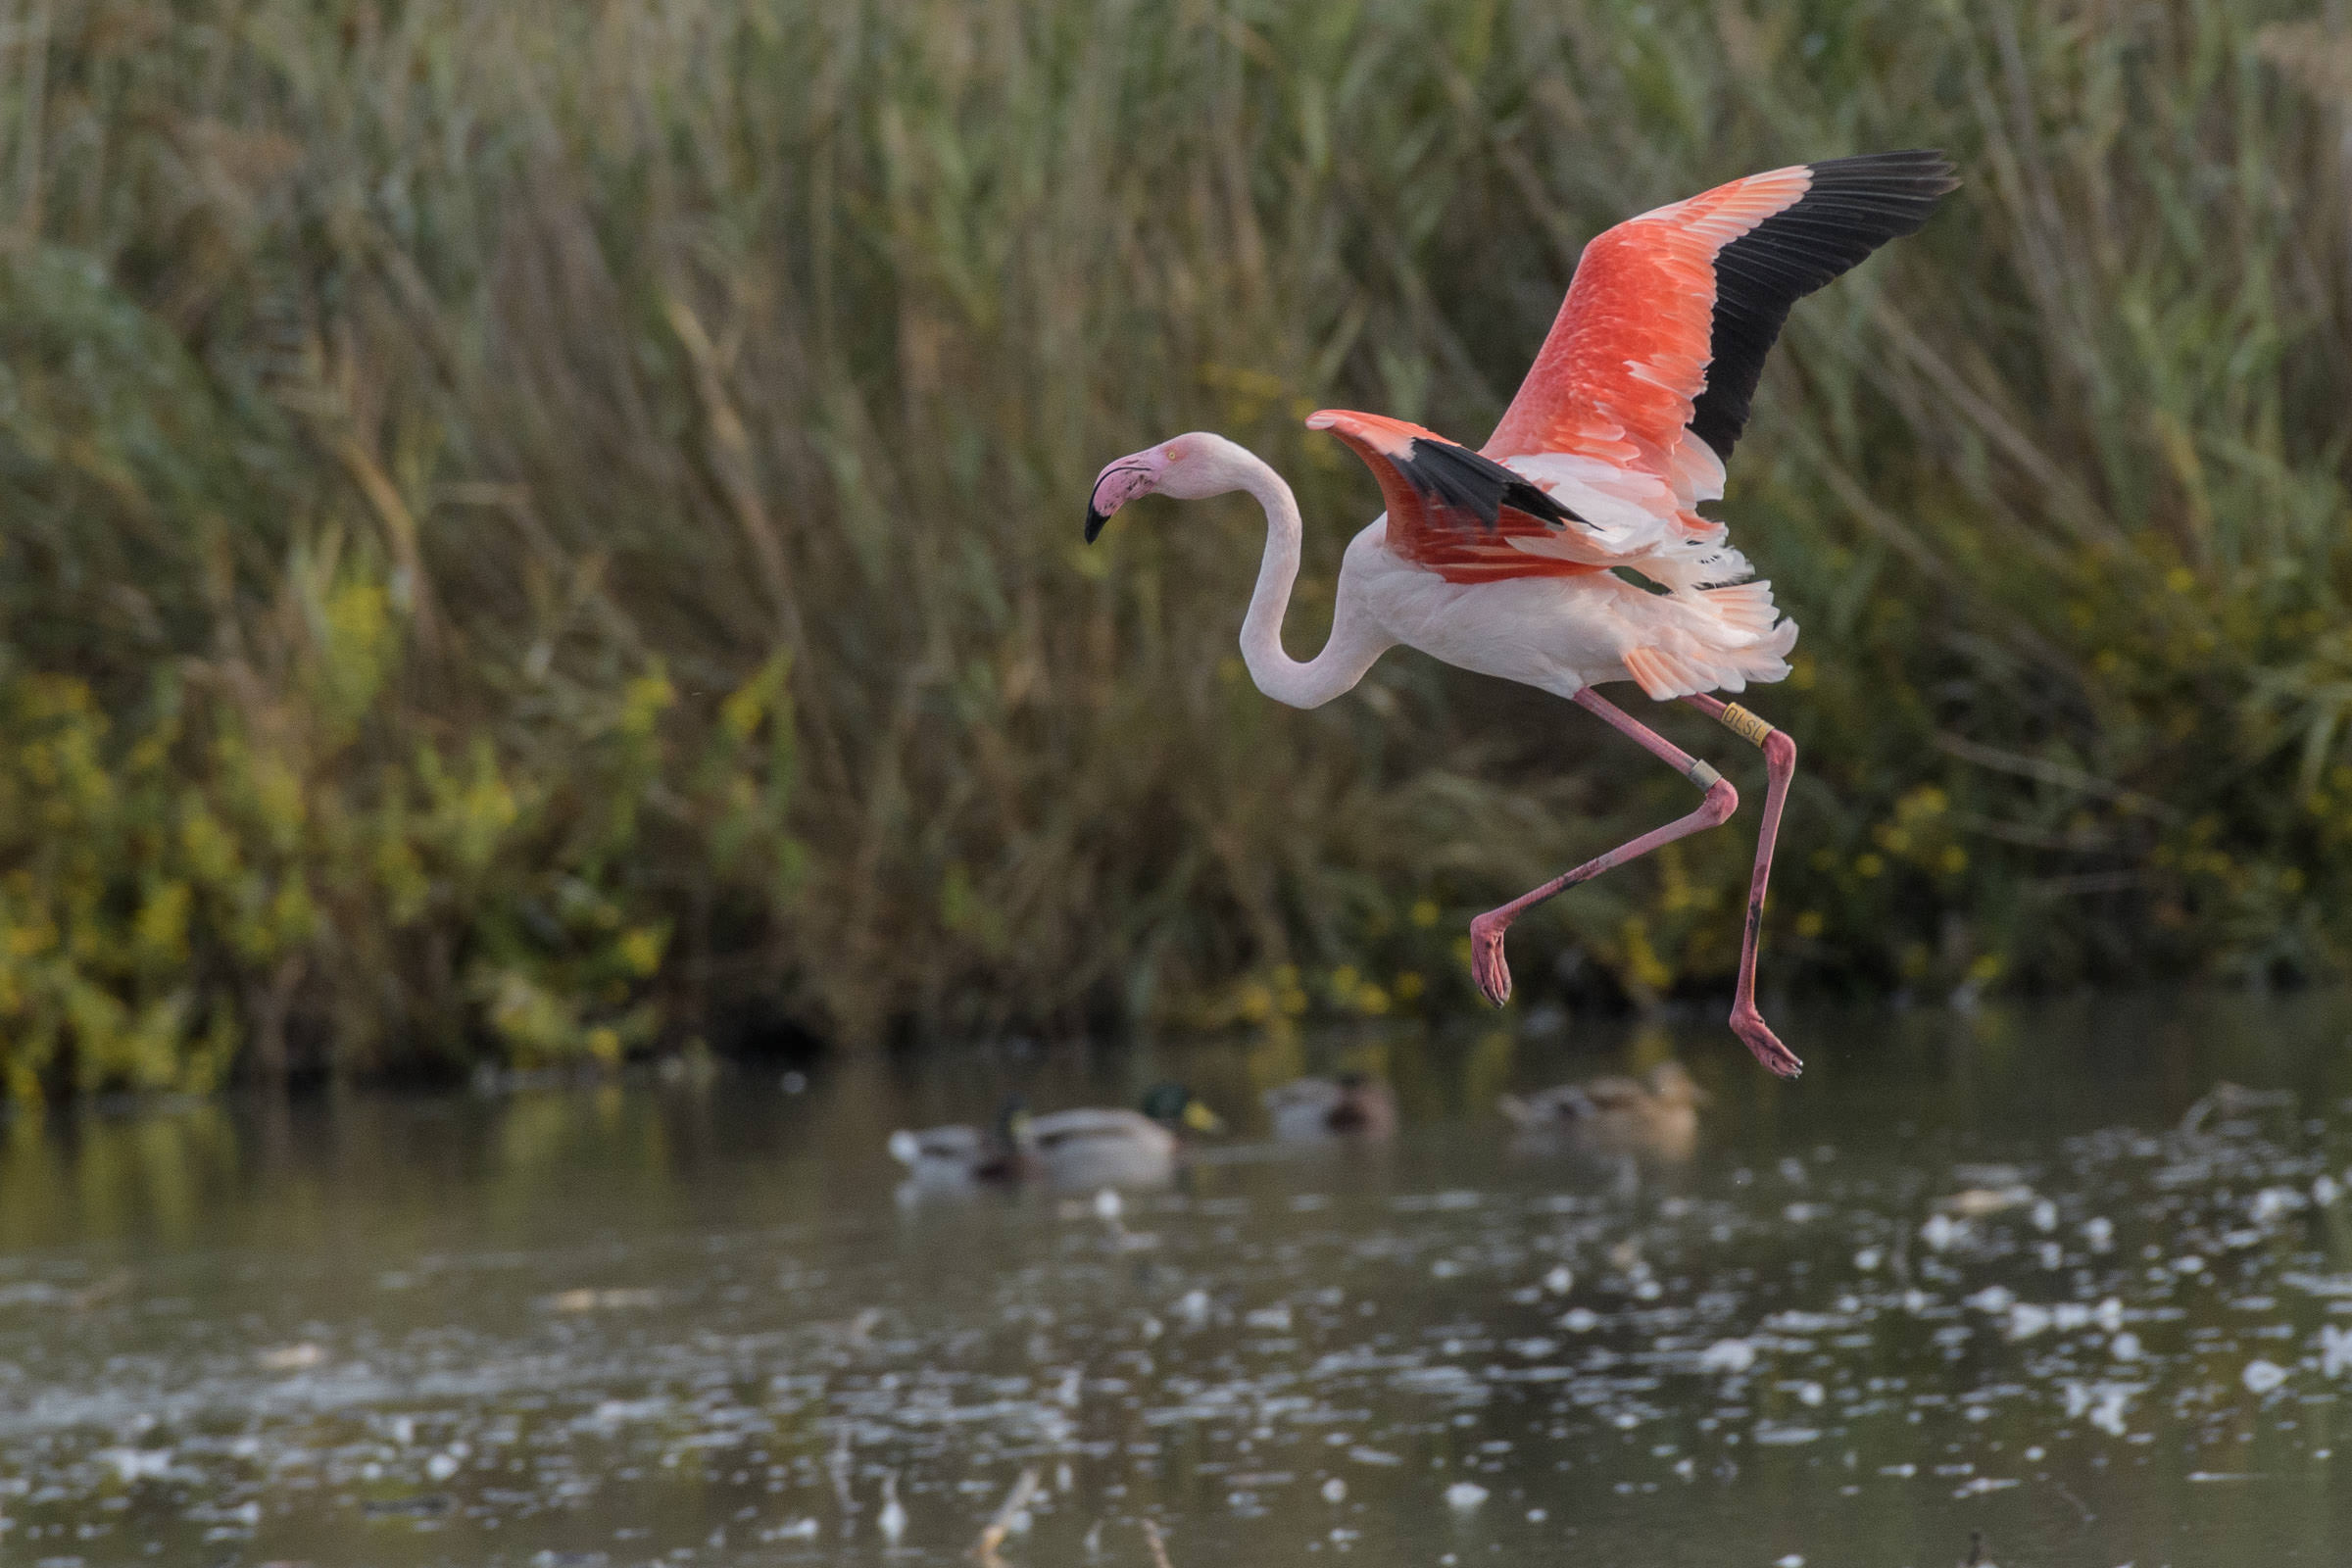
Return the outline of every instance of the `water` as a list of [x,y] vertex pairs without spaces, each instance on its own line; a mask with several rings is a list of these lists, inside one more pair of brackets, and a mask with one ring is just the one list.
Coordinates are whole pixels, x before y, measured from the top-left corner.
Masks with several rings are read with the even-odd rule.
[[[1005,1564],[1152,1564],[1151,1520],[1174,1568],[1323,1558],[1458,1568],[1528,1563],[1952,1565],[1971,1550],[1997,1564],[2317,1564],[2352,1561],[2352,1004],[2219,997],[1945,1014],[1788,1016],[1786,1031],[1813,1062],[1797,1086],[1771,1081],[1713,1024],[1432,1041],[1408,1033],[1127,1052],[978,1053],[819,1065],[796,1094],[774,1074],[416,1100],[362,1097],[276,1112],[218,1102],[0,1127],[0,1555],[21,1563],[713,1564],[962,1562],[1025,1471],[1037,1490],[1002,1534]],[[985,1117],[1016,1083],[1037,1106],[1125,1102],[1159,1075],[1183,1076],[1239,1124],[1172,1188],[1100,1205],[1090,1192],[901,1200],[883,1141],[893,1126]],[[1677,1056],[1714,1093],[1692,1159],[1644,1163],[1513,1150],[1492,1108],[1495,1094]],[[1279,1147],[1250,1130],[1256,1092],[1308,1066],[1372,1066],[1397,1084],[1404,1130],[1387,1149]],[[2290,1092],[2291,1104],[2208,1103],[2189,1132],[2181,1119],[2221,1081]]]

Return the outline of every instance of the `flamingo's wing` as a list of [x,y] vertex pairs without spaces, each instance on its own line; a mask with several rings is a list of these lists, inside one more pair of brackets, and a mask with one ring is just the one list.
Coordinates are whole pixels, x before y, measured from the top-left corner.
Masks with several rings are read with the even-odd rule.
[[1396,555],[1455,582],[1479,582],[1513,576],[1570,574],[1604,569],[1599,563],[1571,560],[1553,549],[1593,531],[1583,520],[1524,475],[1415,424],[1386,416],[1328,409],[1309,416],[1307,427],[1332,431],[1364,461],[1380,486],[1388,513],[1387,547]]
[[1551,453],[1643,472],[1665,482],[1679,510],[1721,495],[1724,464],[1745,424],[1764,362],[1794,301],[1834,280],[1891,238],[1917,231],[1955,182],[1950,163],[1937,151],[1916,150],[1826,161],[1755,174],[1619,223],[1588,244],[1556,320],[1521,388],[1483,452],[1496,461]]

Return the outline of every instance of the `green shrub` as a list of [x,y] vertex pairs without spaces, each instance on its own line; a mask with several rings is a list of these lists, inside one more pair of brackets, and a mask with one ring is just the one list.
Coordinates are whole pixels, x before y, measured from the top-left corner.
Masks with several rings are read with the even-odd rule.
[[[1921,143],[1950,148],[1968,183],[1937,222],[1797,311],[1735,466],[1725,514],[1805,628],[1795,680],[1754,700],[1804,747],[1768,938],[1773,985],[1930,991],[2197,973],[2270,978],[2335,973],[2352,948],[2352,558],[2345,523],[2352,44],[2283,4],[1657,4],[1401,0],[1339,6],[752,0],[59,0],[0,73],[0,633],[6,651],[0,1031],[12,1088],[212,1082],[246,1049],[263,1071],[610,1056],[770,1017],[833,1036],[1466,1008],[1461,917],[1686,808],[1686,786],[1563,707],[1392,655],[1354,698],[1304,715],[1250,690],[1232,644],[1259,543],[1251,508],[1142,506],[1091,553],[1076,538],[1083,487],[1104,460],[1185,427],[1222,427],[1293,474],[1311,521],[1294,646],[1319,637],[1343,540],[1375,507],[1367,478],[1296,417],[1321,404],[1380,409],[1479,438],[1540,340],[1584,239],[1627,214],[1771,163]],[[1557,988],[1556,954],[1639,997],[1729,983],[1750,839],[1731,830],[1582,890],[1513,938],[1524,996]],[[1737,744],[1685,714],[1670,729],[1719,759]]]

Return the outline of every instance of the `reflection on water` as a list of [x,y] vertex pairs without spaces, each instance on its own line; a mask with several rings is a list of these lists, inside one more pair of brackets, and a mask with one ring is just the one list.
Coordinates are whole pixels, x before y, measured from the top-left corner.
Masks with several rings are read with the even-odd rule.
[[[2352,1005],[2334,998],[2082,1004],[1975,1016],[1792,1015],[1811,1069],[1795,1086],[1770,1080],[1714,1025],[1432,1042],[1408,1034],[1141,1052],[1000,1054],[832,1063],[790,1094],[769,1076],[428,1101],[353,1099],[277,1113],[215,1103],[0,1128],[0,1551],[24,1562],[697,1564],[961,1560],[995,1518],[1006,1563],[1151,1564],[1150,1519],[1176,1568],[1330,1555],[1381,1563],[1952,1564],[1978,1530],[1998,1563],[2339,1563],[2352,1558]],[[1169,1187],[1109,1200],[1035,1188],[899,1202],[891,1129],[987,1118],[1016,1090],[1038,1108],[1119,1103],[1175,1076],[1236,1123]],[[1496,1098],[1681,1059],[1710,1096],[1688,1160],[1514,1147]],[[1308,1070],[1366,1069],[1395,1088],[1396,1137],[1286,1144],[1269,1137],[1262,1093]]]

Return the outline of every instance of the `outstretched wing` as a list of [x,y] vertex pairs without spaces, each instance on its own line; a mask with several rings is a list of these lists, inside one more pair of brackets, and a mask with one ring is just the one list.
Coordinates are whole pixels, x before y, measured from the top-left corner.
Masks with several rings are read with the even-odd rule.
[[1721,496],[1723,466],[1744,425],[1765,360],[1794,301],[1834,280],[1889,239],[1917,231],[1956,181],[1950,164],[1938,151],[1917,150],[1833,160],[1752,175],[1620,223],[1587,245],[1558,317],[1525,380],[1483,452],[1496,460],[1539,454],[1572,455],[1647,472],[1668,484],[1681,508]]
[[1520,473],[1419,426],[1386,416],[1327,409],[1306,418],[1308,428],[1331,430],[1365,462],[1379,484],[1388,512],[1387,544],[1392,553],[1455,582],[1480,582],[1514,576],[1577,574],[1605,568],[1552,552],[1590,531],[1584,521]]

